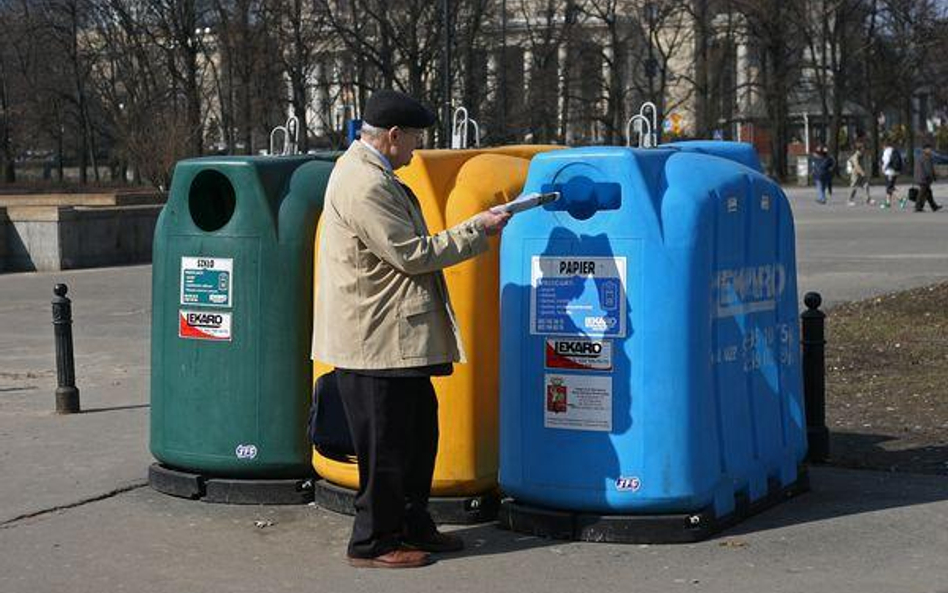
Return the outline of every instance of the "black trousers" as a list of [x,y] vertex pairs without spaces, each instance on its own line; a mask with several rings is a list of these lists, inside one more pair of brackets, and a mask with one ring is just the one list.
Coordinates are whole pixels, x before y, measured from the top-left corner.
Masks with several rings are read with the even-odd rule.
[[378,377],[337,369],[337,381],[357,456],[360,482],[355,502],[356,513],[348,551],[351,557],[371,558],[398,548],[404,535],[422,537],[434,531],[435,527],[427,508],[438,443],[437,399],[429,377]]
[[924,210],[924,207],[927,201],[933,211],[936,209],[936,204],[934,201],[931,185],[920,184],[918,196],[916,201],[915,210],[920,211]]

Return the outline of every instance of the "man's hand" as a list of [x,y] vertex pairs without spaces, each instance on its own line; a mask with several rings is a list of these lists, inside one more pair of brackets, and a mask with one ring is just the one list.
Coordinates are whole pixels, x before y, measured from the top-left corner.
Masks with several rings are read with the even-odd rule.
[[495,235],[500,233],[512,216],[512,214],[506,212],[502,213],[497,213],[487,210],[476,215],[475,220],[476,224],[485,231],[487,235]]

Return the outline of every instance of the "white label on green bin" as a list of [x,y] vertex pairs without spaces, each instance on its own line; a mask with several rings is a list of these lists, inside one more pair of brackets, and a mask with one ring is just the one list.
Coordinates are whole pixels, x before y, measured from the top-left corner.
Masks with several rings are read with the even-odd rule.
[[232,340],[231,321],[231,313],[203,310],[189,310],[181,309],[179,313],[179,338],[198,339],[218,341],[228,341]]
[[551,428],[608,432],[612,430],[612,379],[608,376],[561,374],[546,374],[544,378],[544,427]]
[[626,336],[626,257],[562,257],[532,256],[530,328],[531,334],[582,336],[591,338],[608,337],[620,338]]
[[257,446],[253,444],[238,444],[235,450],[235,454],[238,459],[256,459],[258,452]]
[[193,257],[181,257],[181,305],[200,305],[220,307],[232,307],[233,265],[233,258]]

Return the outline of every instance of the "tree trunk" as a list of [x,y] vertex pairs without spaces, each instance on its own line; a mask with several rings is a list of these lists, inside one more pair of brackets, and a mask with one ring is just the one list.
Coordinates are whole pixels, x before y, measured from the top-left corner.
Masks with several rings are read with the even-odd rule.
[[[88,181],[88,175],[87,171],[88,163],[88,150],[87,152],[88,141],[84,117],[80,114],[79,133],[79,140],[76,147],[78,151],[79,159],[79,181],[81,185],[86,185]],[[83,111],[80,106],[80,113]]]
[[[831,63],[833,75],[832,93],[831,140],[831,153],[836,162],[839,162],[839,138],[842,127],[844,96],[849,93],[844,74],[847,70],[848,38],[848,31],[846,27],[846,18],[842,11],[847,9],[842,6],[837,6],[834,13],[834,27],[830,45],[831,49]],[[838,166],[837,171],[843,172]]]
[[57,149],[57,178],[59,183],[62,184],[64,180],[64,136],[65,134],[62,120],[56,133]]
[[16,180],[15,163],[15,157],[12,144],[12,139],[10,114],[10,105],[8,81],[2,54],[0,56],[0,111],[3,115],[0,121],[0,160],[0,168],[2,168],[4,182],[13,184]]
[[872,159],[870,175],[874,177],[880,176],[880,128],[877,116],[877,107],[873,90],[873,67],[874,61],[871,49],[875,40],[877,9],[877,1],[873,0],[870,10],[869,24],[864,44],[863,65],[863,85],[865,89],[864,102],[869,112],[872,143],[871,149]]
[[294,72],[293,75],[294,80],[292,84],[293,94],[292,102],[294,114],[298,119],[299,129],[299,143],[298,148],[301,153],[307,153],[309,145],[308,142],[309,137],[306,98],[306,89],[305,82],[299,72]]
[[828,95],[831,87],[828,80],[831,69],[829,64],[828,47],[833,48],[830,40],[831,34],[827,14],[826,0],[822,0],[820,15],[820,34],[817,38],[819,45],[819,74],[816,78],[819,88],[820,103],[822,120],[823,143],[831,152],[835,152],[835,140],[831,135],[831,113]]
[[296,1],[293,6],[294,13],[292,19],[294,42],[293,64],[289,71],[291,78],[293,111],[299,122],[299,143],[298,148],[300,152],[306,153],[309,148],[308,112],[307,108],[306,85],[307,53],[302,28],[302,9],[301,2]]
[[192,139],[192,145],[191,149],[194,155],[200,156],[203,152],[203,127],[201,121],[201,103],[198,82],[196,56],[189,52],[187,71],[187,78],[186,99],[187,103],[186,110],[188,126]]
[[607,120],[606,140],[609,145],[625,144],[623,137],[625,119],[623,94],[624,84],[624,58],[618,33],[616,19],[610,23],[611,31],[611,62],[609,70],[610,74],[608,91],[606,120]]
[[693,9],[695,21],[695,45],[694,50],[695,60],[694,64],[695,72],[694,90],[695,94],[695,133],[698,138],[708,138],[715,123],[710,120],[709,97],[709,40],[710,36],[709,25],[708,0],[694,0]]
[[83,85],[79,53],[79,27],[77,10],[78,8],[74,3],[69,5],[70,11],[71,38],[68,40],[70,57],[75,86],[75,102],[78,112],[79,143],[77,147],[79,154],[79,174],[80,184],[86,185],[88,180],[87,174],[89,137],[88,112],[86,108],[86,98]]

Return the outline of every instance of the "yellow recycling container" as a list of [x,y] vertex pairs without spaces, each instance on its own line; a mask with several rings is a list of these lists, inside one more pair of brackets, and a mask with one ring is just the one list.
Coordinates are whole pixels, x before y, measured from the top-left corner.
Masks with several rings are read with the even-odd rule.
[[[439,497],[456,497],[480,494],[495,490],[498,470],[498,390],[499,302],[499,238],[491,236],[489,252],[445,270],[446,280],[467,356],[467,364],[456,364],[452,376],[432,378],[439,404],[440,440],[431,493]],[[492,206],[511,201],[519,195],[526,179],[530,159],[538,153],[559,148],[554,146],[523,145],[481,149],[457,150],[416,150],[410,164],[396,173],[417,195],[430,233],[435,233],[451,227]],[[359,482],[356,460],[328,458],[314,448],[312,462],[318,474],[333,484],[355,490]],[[333,367],[314,361],[314,379],[331,371]]]

